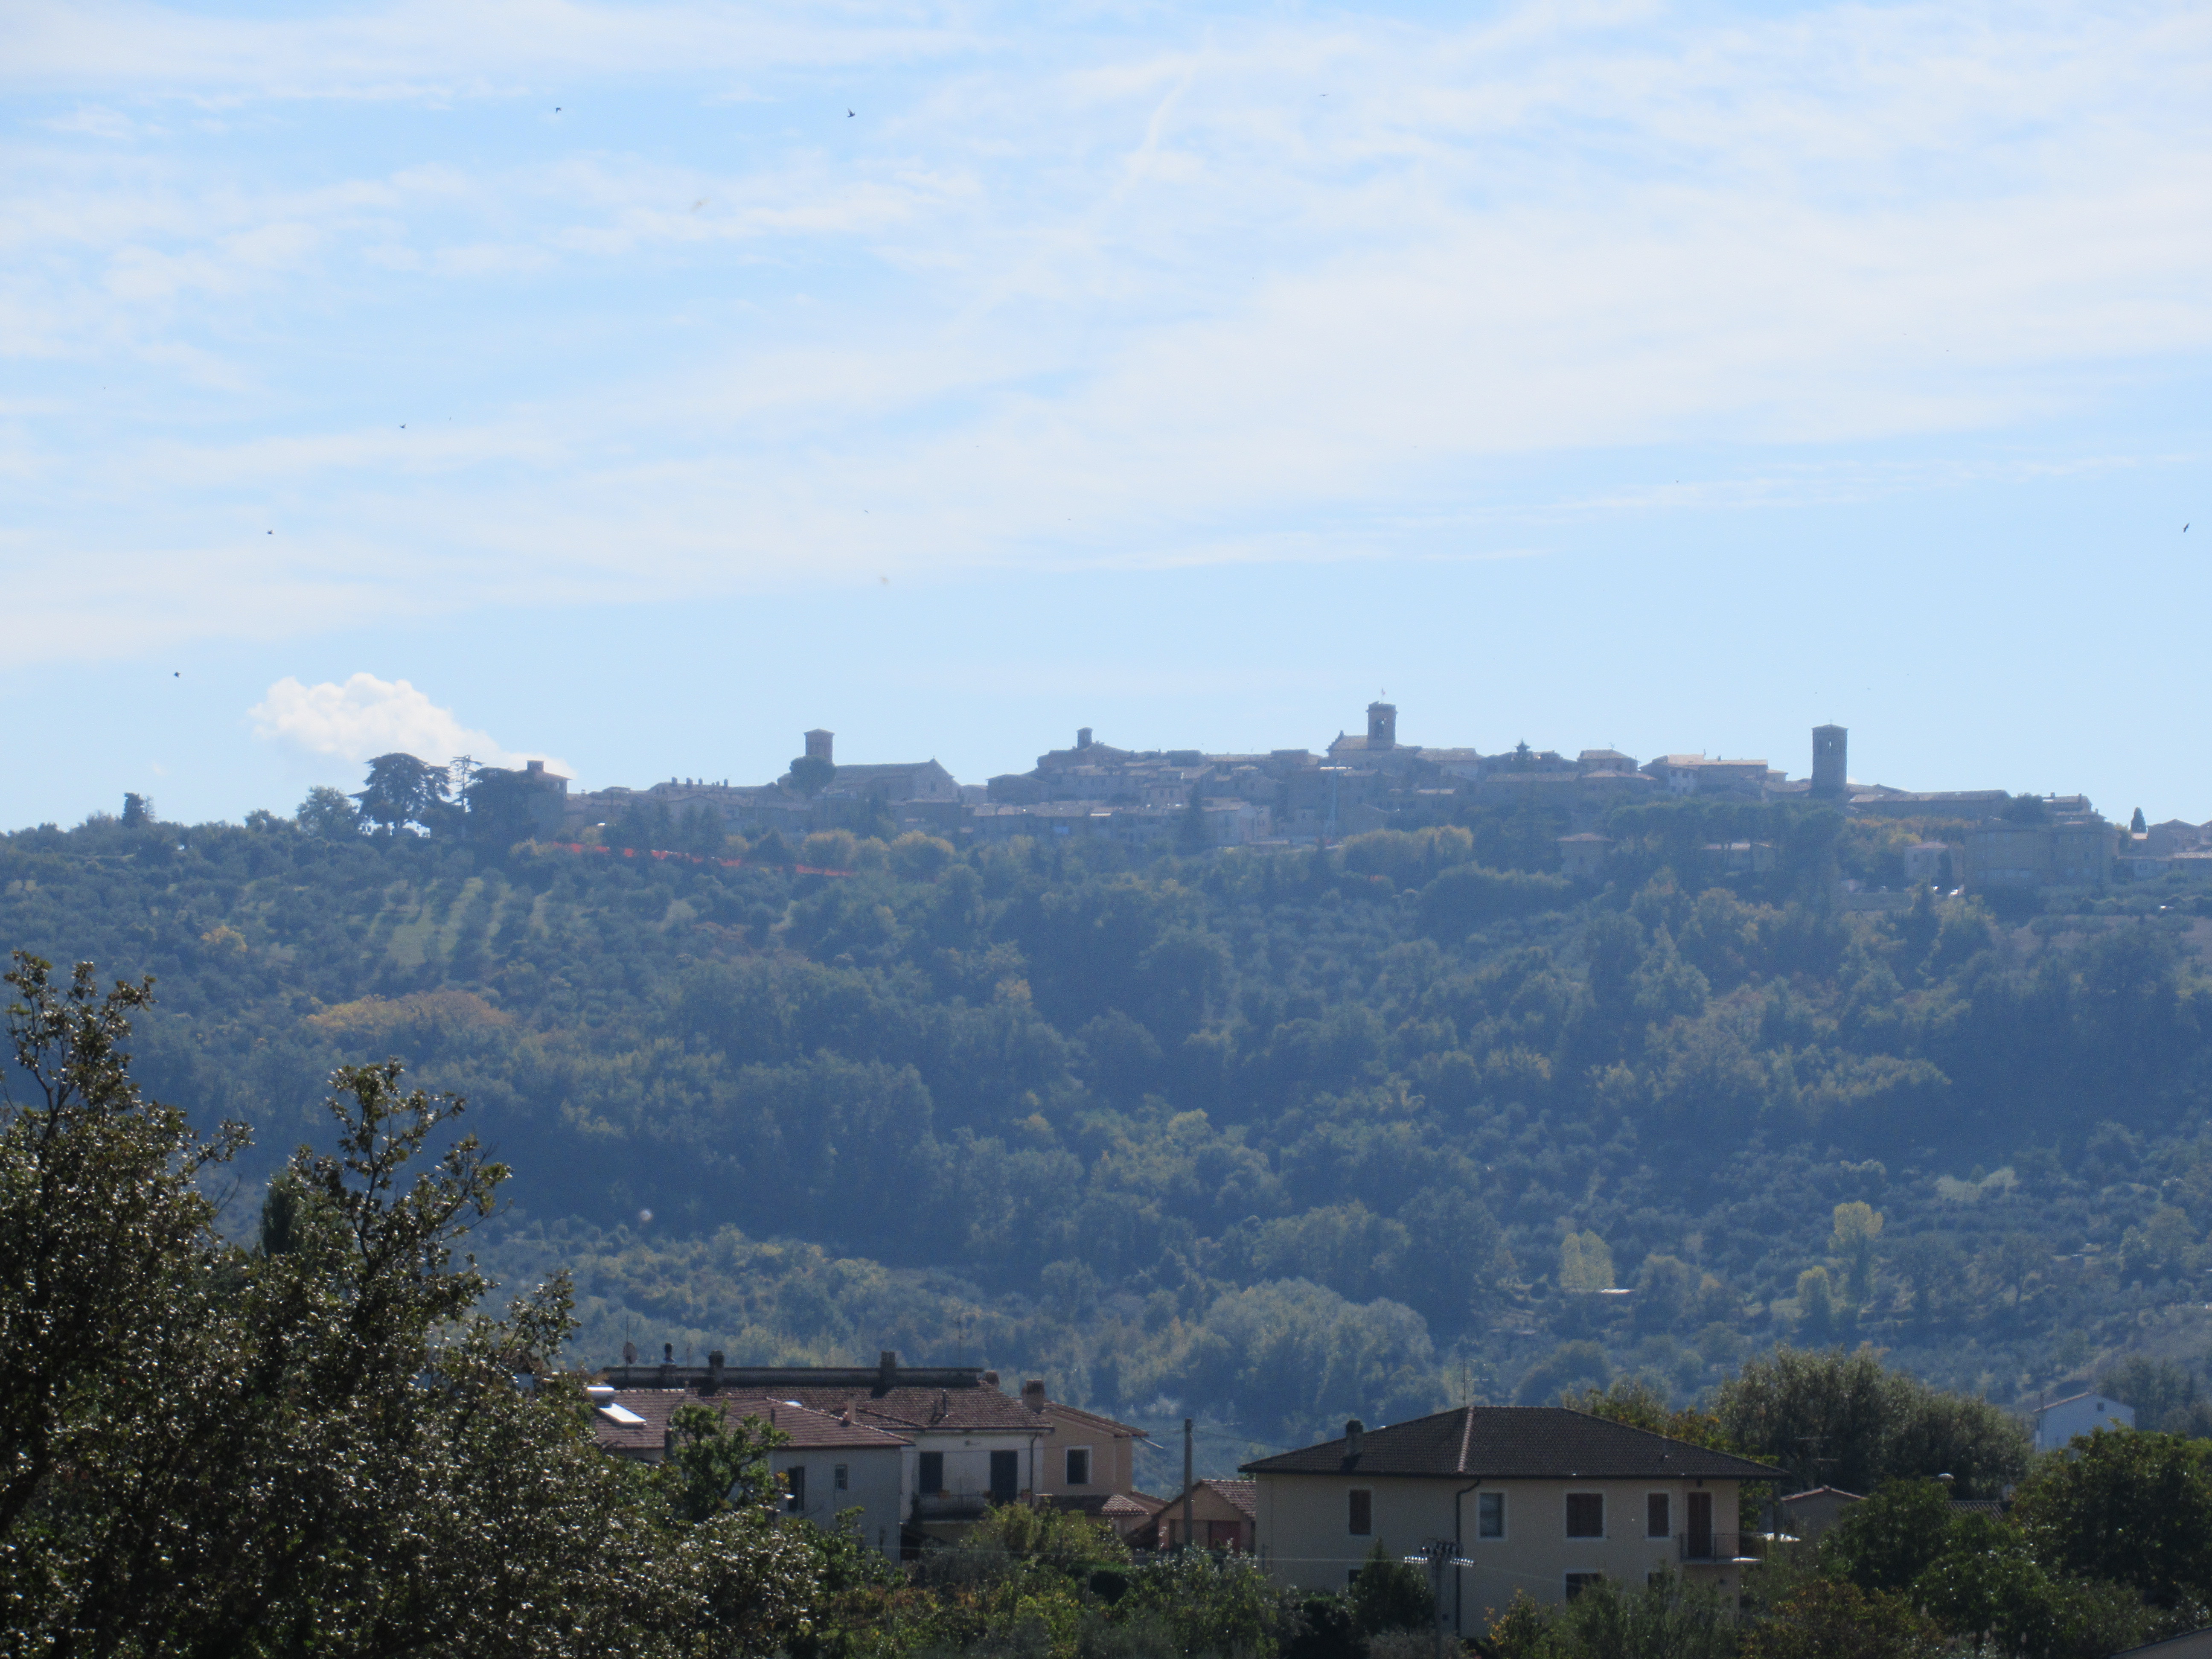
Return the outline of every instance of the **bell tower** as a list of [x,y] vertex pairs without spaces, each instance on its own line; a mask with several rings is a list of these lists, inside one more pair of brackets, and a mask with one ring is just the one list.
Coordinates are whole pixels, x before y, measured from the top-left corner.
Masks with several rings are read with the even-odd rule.
[[1394,704],[1376,701],[1367,707],[1367,747],[1370,750],[1391,750],[1395,748],[1395,720],[1397,711]]
[[1833,724],[1817,726],[1812,731],[1813,760],[1810,794],[1816,799],[1840,800],[1847,794],[1847,728]]

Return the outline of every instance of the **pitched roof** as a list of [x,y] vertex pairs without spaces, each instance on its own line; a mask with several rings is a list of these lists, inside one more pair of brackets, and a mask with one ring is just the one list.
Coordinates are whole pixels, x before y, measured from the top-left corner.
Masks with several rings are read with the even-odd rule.
[[1466,1407],[1364,1432],[1359,1453],[1352,1455],[1343,1437],[1239,1466],[1244,1474],[1322,1474],[1376,1476],[1584,1479],[1691,1478],[1762,1479],[1782,1475],[1783,1470],[1565,1407]]
[[1146,1519],[1161,1510],[1166,1501],[1141,1493],[1067,1494],[1046,1494],[1042,1501],[1097,1519],[1131,1521]]
[[1071,1427],[1092,1431],[1119,1438],[1149,1439],[1149,1431],[1117,1421],[1099,1414],[1055,1401],[1048,1401],[1047,1413],[1066,1421]]
[[[789,1401],[726,1394],[705,1396],[684,1389],[613,1389],[611,1401],[593,1401],[592,1425],[597,1443],[607,1450],[658,1454],[664,1447],[668,1420],[678,1407],[690,1404],[718,1408],[732,1426],[747,1417],[757,1417],[785,1434],[793,1448],[853,1449],[899,1447],[911,1443],[901,1436],[857,1420],[844,1422],[833,1413],[807,1408]],[[604,1407],[609,1402],[621,1409],[635,1422],[622,1422]]]
[[1215,1479],[1201,1483],[1210,1486],[1249,1519],[1256,1516],[1256,1481],[1249,1480],[1232,1480]]
[[833,1413],[849,1408],[854,1422],[866,1422],[900,1434],[932,1431],[1012,1431],[1049,1434],[1054,1431],[1052,1420],[994,1388],[896,1387],[879,1394],[866,1387],[801,1387],[793,1389],[788,1396],[808,1407]]

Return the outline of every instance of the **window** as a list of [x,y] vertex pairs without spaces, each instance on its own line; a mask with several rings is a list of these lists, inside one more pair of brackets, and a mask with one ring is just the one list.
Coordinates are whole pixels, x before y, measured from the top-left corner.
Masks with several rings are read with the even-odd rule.
[[1647,1494],[1646,1535],[1651,1539],[1664,1539],[1672,1535],[1670,1495],[1662,1492]]
[[843,1492],[849,1490],[848,1465],[841,1463],[834,1466],[833,1474],[833,1486],[836,1491]]
[[1571,1601],[1585,1589],[1602,1582],[1604,1576],[1601,1572],[1571,1572],[1565,1575],[1565,1598]]
[[1091,1451],[1088,1447],[1071,1447],[1066,1449],[1065,1484],[1072,1486],[1089,1485],[1091,1481]]
[[803,1511],[805,1507],[806,1471],[804,1465],[793,1467],[785,1472],[787,1496],[786,1509],[793,1512]]
[[1505,1493],[1495,1492],[1478,1493],[1477,1527],[1478,1537],[1483,1539],[1503,1539],[1505,1535]]
[[1366,1489],[1354,1489],[1348,1493],[1348,1530],[1354,1536],[1367,1536],[1372,1534],[1372,1492]]
[[1565,1499],[1565,1533],[1567,1537],[1595,1539],[1604,1537],[1604,1501],[1602,1493],[1568,1493]]
[[945,1488],[944,1470],[945,1457],[943,1452],[923,1452],[919,1455],[917,1478],[918,1489],[924,1493],[940,1493]]

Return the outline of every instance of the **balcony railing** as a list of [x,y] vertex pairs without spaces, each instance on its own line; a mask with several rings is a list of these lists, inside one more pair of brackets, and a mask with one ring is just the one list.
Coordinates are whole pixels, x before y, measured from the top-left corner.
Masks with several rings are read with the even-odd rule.
[[993,1501],[988,1491],[944,1491],[914,1494],[911,1518],[916,1521],[973,1521],[981,1519],[988,1511]]
[[1685,1533],[1677,1535],[1680,1560],[1687,1565],[1722,1565],[1764,1559],[1764,1537],[1759,1534],[1709,1531],[1698,1533]]

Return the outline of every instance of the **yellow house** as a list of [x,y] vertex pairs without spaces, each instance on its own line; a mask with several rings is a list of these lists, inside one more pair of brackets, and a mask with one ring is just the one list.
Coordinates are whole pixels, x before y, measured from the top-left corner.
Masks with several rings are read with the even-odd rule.
[[1439,1619],[1462,1637],[1481,1633],[1487,1610],[1502,1609],[1519,1590],[1542,1602],[1560,1602],[1600,1578],[1638,1585],[1662,1570],[1735,1591],[1752,1554],[1737,1528],[1740,1484],[1782,1478],[1784,1471],[1563,1407],[1467,1407],[1367,1431],[1355,1419],[1341,1438],[1243,1465],[1255,1482],[1255,1525],[1259,1556],[1278,1583],[1306,1589],[1340,1589],[1378,1544],[1395,1560],[1443,1540],[1471,1565],[1452,1569]]

